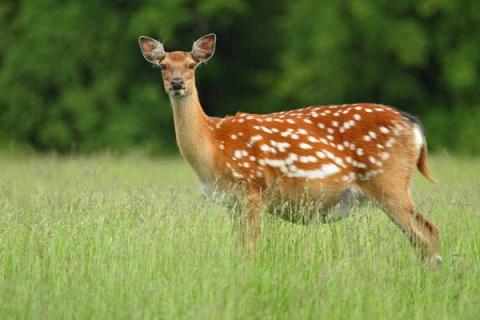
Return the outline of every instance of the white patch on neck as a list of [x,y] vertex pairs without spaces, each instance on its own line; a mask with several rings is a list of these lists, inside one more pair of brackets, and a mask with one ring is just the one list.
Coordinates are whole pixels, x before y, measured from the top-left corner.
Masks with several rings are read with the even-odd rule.
[[189,101],[187,98],[191,95],[185,95],[185,90],[181,90],[180,93],[182,95],[175,95],[171,94],[167,95],[169,96],[172,107],[183,107],[187,105]]

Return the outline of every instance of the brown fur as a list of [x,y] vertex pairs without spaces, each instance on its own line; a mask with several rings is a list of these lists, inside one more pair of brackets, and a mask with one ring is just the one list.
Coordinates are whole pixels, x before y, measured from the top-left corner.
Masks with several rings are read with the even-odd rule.
[[[208,35],[196,41],[191,53],[177,51],[168,53],[162,53],[163,46],[154,40],[144,37],[139,40],[145,57],[152,63],[161,63],[149,60],[153,50],[164,57],[161,62],[164,85],[172,103],[177,141],[181,153],[195,171],[207,193],[213,190],[246,201],[244,221],[241,236],[246,247],[253,251],[261,230],[262,210],[267,204],[273,206],[273,211],[283,203],[288,202],[294,207],[307,202],[315,205],[311,215],[325,215],[340,202],[346,191],[353,189],[360,190],[370,199],[381,206],[392,220],[397,224],[425,260],[439,261],[439,228],[421,215],[411,199],[410,188],[415,167],[429,180],[434,181],[427,167],[427,150],[425,141],[418,141],[418,126],[408,117],[393,108],[374,104],[359,104],[335,106],[315,106],[307,108],[263,115],[238,113],[227,118],[214,118],[206,116],[200,104],[195,83],[195,68],[191,67],[192,63],[200,63],[209,59],[213,53],[215,46],[215,35]],[[185,85],[183,96],[174,95],[170,87],[171,78],[181,77]]]

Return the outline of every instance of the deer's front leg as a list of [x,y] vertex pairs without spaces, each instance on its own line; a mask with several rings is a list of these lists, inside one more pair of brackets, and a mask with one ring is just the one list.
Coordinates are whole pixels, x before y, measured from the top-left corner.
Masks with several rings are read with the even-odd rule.
[[250,254],[254,254],[256,249],[256,245],[261,233],[262,217],[262,207],[263,203],[261,195],[254,193],[249,193],[245,198],[245,204],[236,214],[234,221],[234,232],[239,239],[244,249]]
[[247,195],[247,201],[245,209],[245,216],[246,220],[245,231],[245,246],[249,252],[254,253],[256,249],[256,245],[261,233],[262,221],[262,197],[258,194],[255,193]]

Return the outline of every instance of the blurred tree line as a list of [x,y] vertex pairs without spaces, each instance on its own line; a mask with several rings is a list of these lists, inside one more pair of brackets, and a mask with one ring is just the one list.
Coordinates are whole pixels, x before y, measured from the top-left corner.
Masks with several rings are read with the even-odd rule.
[[82,152],[105,150],[125,151],[137,147],[156,153],[171,152],[175,146],[172,117],[167,97],[163,90],[159,71],[151,69],[141,56],[137,42],[138,35],[150,35],[163,41],[167,50],[190,50],[192,42],[204,33],[214,32],[218,35],[216,57],[197,71],[197,82],[204,107],[209,115],[223,116],[239,110],[262,113],[310,105],[358,102],[377,102],[395,106],[420,116],[426,128],[431,148],[443,148],[462,153],[480,153],[480,91],[478,86],[480,65],[480,0],[337,0],[280,1],[252,0],[109,0],[1,0],[0,8],[0,145],[11,143],[31,146],[39,151]]

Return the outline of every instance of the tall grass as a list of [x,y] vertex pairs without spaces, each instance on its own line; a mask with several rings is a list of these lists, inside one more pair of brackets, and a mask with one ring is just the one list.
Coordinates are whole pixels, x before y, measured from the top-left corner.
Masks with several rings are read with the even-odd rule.
[[145,318],[186,319],[349,319],[353,318],[416,319],[477,319],[480,308],[480,160],[454,159],[444,156],[432,159],[432,170],[442,183],[436,187],[419,178],[415,182],[414,197],[419,208],[441,227],[444,264],[438,269],[420,263],[402,234],[381,211],[367,204],[355,209],[350,218],[331,224],[296,225],[267,216],[256,259],[246,259],[233,246],[231,216],[226,208],[203,201],[191,171],[179,159],[153,160],[137,157],[117,159],[105,156],[65,159],[53,157],[4,158],[0,157],[0,318],[135,319]]

